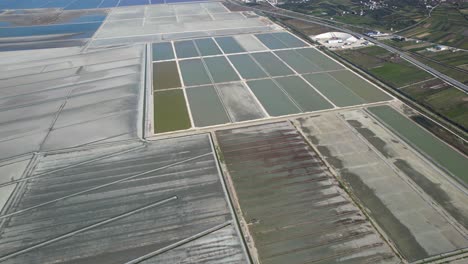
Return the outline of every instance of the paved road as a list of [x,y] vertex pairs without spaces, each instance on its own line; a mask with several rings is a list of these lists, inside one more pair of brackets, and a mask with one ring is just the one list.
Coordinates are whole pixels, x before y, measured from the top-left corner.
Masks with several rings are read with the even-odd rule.
[[456,87],[465,91],[466,92],[468,92],[468,86],[444,74],[443,74],[429,66],[407,55],[403,52],[383,43],[377,41],[368,37],[365,38],[379,46],[397,54],[398,54],[403,58],[413,64],[419,67],[433,75],[451,84]]
[[[446,82],[468,93],[468,86],[444,74],[443,74],[429,66],[407,55],[406,53],[378,41],[365,35],[343,28],[336,26],[324,21],[324,20],[313,16],[307,15],[284,9],[276,7],[272,7],[270,8],[276,11],[271,11],[259,8],[251,7],[251,9],[266,13],[292,18],[308,22],[310,22],[336,29],[340,31],[352,34],[356,36],[361,37],[372,43],[385,49],[389,51],[398,54],[402,58]],[[232,0],[231,3],[238,5],[240,5]],[[247,6],[241,5],[245,7]]]

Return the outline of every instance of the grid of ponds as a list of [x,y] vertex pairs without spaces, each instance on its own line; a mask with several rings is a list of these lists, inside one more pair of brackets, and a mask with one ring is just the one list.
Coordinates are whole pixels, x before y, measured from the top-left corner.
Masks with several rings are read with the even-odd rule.
[[[155,42],[199,37],[211,35],[234,35],[243,32],[257,33],[271,30],[275,27],[272,22],[244,12],[231,12],[220,2],[212,2],[204,1],[193,3],[149,5],[147,0],[146,5],[114,8],[89,9],[94,0],[73,0],[69,7],[63,8],[62,7],[20,10],[10,9],[3,10],[0,6],[0,51],[10,50],[47,48],[69,46],[86,46],[86,49],[107,46],[116,46],[124,44]],[[131,3],[139,4],[141,0],[118,0],[120,4]],[[202,50],[203,54],[210,54],[209,44],[200,43],[200,47],[208,47]],[[111,7],[109,0],[99,0],[99,4]],[[50,4],[56,1],[56,5],[70,0],[51,0]],[[34,0],[35,4],[43,0]],[[184,1],[174,0],[178,2]]]
[[[264,118],[281,116],[391,100],[391,97],[372,84],[358,76],[305,42],[285,31],[267,33],[212,37],[166,42],[152,43],[152,54],[154,103],[154,123],[155,133],[160,133],[185,129],[226,124]],[[168,102],[165,97],[170,97],[174,102]],[[179,106],[185,101],[185,105]]]

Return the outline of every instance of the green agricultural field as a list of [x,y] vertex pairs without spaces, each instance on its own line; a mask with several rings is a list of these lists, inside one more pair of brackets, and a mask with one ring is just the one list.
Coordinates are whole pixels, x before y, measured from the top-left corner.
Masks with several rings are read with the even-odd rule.
[[363,53],[368,55],[375,56],[380,58],[384,58],[387,56],[391,55],[392,53],[388,51],[387,50],[377,46],[370,46],[363,49]]
[[175,90],[170,90],[155,92],[154,99],[154,116],[155,132],[158,133],[187,129],[191,126],[185,101],[184,92],[180,89],[173,89]]
[[449,76],[461,82],[468,83],[468,51],[450,49],[443,51],[438,51],[428,50],[428,48],[433,48],[436,46],[429,42],[424,42],[416,43],[416,41],[404,41],[384,40],[385,43],[409,52],[409,54],[418,60],[448,76]]
[[386,80],[395,87],[399,87],[417,82],[432,78],[433,76],[426,72],[414,66],[408,62],[404,61],[398,63],[390,62],[386,62],[380,66],[368,70],[380,79]]
[[425,80],[431,78],[431,75],[406,61],[396,56],[384,49],[376,46],[357,49],[337,51],[338,54],[344,57],[353,63],[363,68],[374,76],[388,84],[389,84],[396,88]]
[[427,59],[421,58],[416,58],[420,61],[442,73],[464,83],[468,83],[468,74],[466,70],[460,69],[461,70],[454,69],[449,66],[443,65],[444,64],[439,64]]
[[351,61],[355,64],[366,69],[369,68],[377,67],[381,65],[386,62],[386,59],[391,53],[384,49],[376,46],[372,46],[364,48],[356,49],[352,49],[335,51],[340,55]]
[[468,37],[466,34],[466,30],[468,23],[466,16],[467,4],[460,6],[449,4],[447,3],[435,8],[430,17],[420,24],[401,33],[408,37],[420,39],[459,48],[468,49]]
[[334,31],[332,28],[316,24],[306,22],[301,20],[283,17],[274,17],[273,19],[297,29],[298,30],[302,33],[308,36],[313,36],[332,31]]
[[432,43],[428,42],[424,42],[412,40],[401,41],[390,39],[380,41],[389,45],[400,48],[400,49],[413,52],[422,51],[423,51],[430,47],[434,46]]
[[464,51],[445,51],[435,52],[423,51],[425,52],[420,52],[420,54],[430,58],[438,61],[442,63],[468,70],[468,52]]
[[395,56],[382,48],[373,46],[359,49],[335,51],[336,53],[378,79],[403,93],[425,107],[444,117],[460,127],[468,129],[468,96],[464,93],[453,87],[447,85],[426,72]]
[[464,129],[468,129],[468,95],[461,91],[453,87],[449,86],[442,87],[438,89],[427,87],[423,87],[423,85],[412,85],[401,90],[412,97],[413,97],[422,104],[447,118],[463,127]]

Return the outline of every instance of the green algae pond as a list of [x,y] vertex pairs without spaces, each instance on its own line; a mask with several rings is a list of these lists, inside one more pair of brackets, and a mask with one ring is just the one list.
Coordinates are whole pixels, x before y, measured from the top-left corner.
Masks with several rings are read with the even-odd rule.
[[173,89],[175,90],[170,90],[155,92],[154,97],[154,125],[155,133],[160,133],[174,131],[178,130],[187,129],[191,127],[190,120],[187,109],[184,94],[182,89]]
[[175,61],[166,61],[164,62],[158,62],[153,64],[153,89],[156,90],[176,88],[181,87],[180,77],[177,69],[177,65]]

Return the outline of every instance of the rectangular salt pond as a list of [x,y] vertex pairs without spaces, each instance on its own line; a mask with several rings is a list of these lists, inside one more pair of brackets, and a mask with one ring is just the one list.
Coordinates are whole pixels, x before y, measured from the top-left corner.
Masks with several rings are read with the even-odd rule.
[[244,121],[262,118],[265,116],[261,108],[247,88],[240,82],[234,83],[220,84],[216,85],[221,97],[223,103],[227,110],[231,120],[234,122]]
[[267,33],[268,34],[259,34],[255,35],[262,43],[270,49],[281,49],[288,48],[288,46],[284,43],[278,39],[276,38],[271,34]]
[[201,85],[206,84],[211,84],[211,80],[206,71],[203,63],[201,59],[191,59],[189,60],[183,60],[178,62],[180,67],[180,69],[185,86]]
[[175,90],[160,91],[154,93],[154,127],[155,133],[160,133],[173,131],[187,129],[191,127],[190,120],[187,109],[184,94],[182,89],[173,89]]
[[198,57],[199,55],[194,43],[193,42],[192,40],[189,40],[185,41],[179,41],[174,43],[175,51],[176,49],[177,58],[183,58]]
[[269,76],[257,65],[257,63],[247,54],[240,54],[238,55],[232,55],[228,57],[231,62],[237,70],[242,77],[242,78],[247,79],[264,78]]
[[194,40],[195,43],[199,51],[202,56],[218,55],[222,54],[222,53],[213,40],[214,39],[208,38],[204,39],[198,39]]
[[245,49],[232,37],[218,37],[214,39],[216,40],[216,41],[223,51],[224,53],[228,54],[245,52]]
[[415,146],[418,150],[422,152],[449,172],[466,184],[468,183],[468,176],[467,169],[468,159],[458,152],[425,130],[420,127],[410,120],[389,106],[378,106],[374,107],[369,107],[368,110],[370,112],[380,120],[393,131],[405,139],[411,145]]
[[328,73],[340,82],[344,84],[349,88],[355,93],[368,102],[377,102],[382,101],[391,100],[392,98],[372,84],[353,73],[349,71],[339,71],[335,72]]
[[294,72],[290,69],[280,60],[276,57],[270,52],[263,52],[261,53],[252,53],[251,55],[262,67],[264,69],[272,76],[281,76],[294,74]]
[[277,38],[279,40],[285,44],[286,44],[287,47],[292,48],[304,47],[308,45],[301,40],[291,34],[287,32],[278,32],[276,33],[272,33],[273,37]]
[[318,66],[319,66],[322,71],[330,71],[343,69],[343,66],[342,66],[323,54],[317,50],[313,48],[305,48],[303,49],[296,49],[297,52],[308,59],[312,62]]
[[165,43],[153,43],[152,46],[152,55],[153,61],[169,60],[174,59],[174,54],[173,50],[172,43],[168,42],[163,42]]
[[230,121],[228,116],[219,98],[215,89],[212,85],[207,86],[195,87],[186,89],[186,93],[187,95],[192,116],[195,126],[200,127],[220,124],[229,123]]
[[323,97],[308,84],[299,77],[297,76],[292,76],[288,77],[283,77],[275,79],[279,84],[291,97],[301,107],[304,112],[321,110],[333,108],[333,106]]
[[336,105],[341,107],[362,104],[367,102],[348,88],[343,84],[339,82],[327,73],[317,73],[315,74],[311,74],[303,75],[304,78],[329,99]]
[[302,74],[303,73],[311,73],[321,71],[321,67],[317,65],[305,57],[301,55],[294,50],[283,50],[279,51],[273,52],[279,57],[297,72]]
[[301,111],[275,83],[270,79],[265,79],[263,80],[259,80],[249,81],[247,84],[261,103],[266,110],[270,116],[278,116],[291,114],[300,113]]
[[260,51],[267,50],[267,49],[257,38],[252,35],[237,35],[233,37],[246,51],[251,52],[256,51]]
[[227,60],[224,56],[220,56],[222,57],[212,57],[202,59],[204,60],[213,79],[214,83],[227,82],[235,81],[239,80],[239,77]]
[[153,89],[156,90],[176,88],[181,87],[180,79],[178,71],[176,61],[166,61],[164,62],[157,62],[153,64]]

